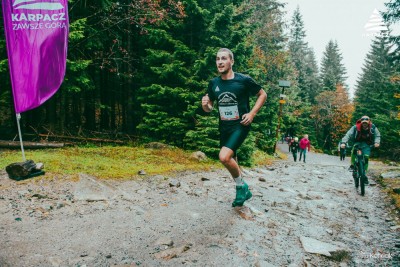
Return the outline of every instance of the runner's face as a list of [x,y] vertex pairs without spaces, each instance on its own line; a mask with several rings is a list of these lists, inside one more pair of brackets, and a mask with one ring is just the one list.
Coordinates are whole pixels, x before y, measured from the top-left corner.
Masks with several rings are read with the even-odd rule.
[[216,58],[216,63],[218,71],[221,74],[227,74],[232,68],[233,61],[231,59],[228,52],[218,52]]

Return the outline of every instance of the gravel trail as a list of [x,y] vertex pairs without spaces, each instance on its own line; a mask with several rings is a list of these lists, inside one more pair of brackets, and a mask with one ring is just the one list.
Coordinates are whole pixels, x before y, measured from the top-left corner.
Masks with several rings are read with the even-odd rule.
[[[154,176],[135,181],[100,181],[83,173],[78,181],[70,181],[57,177],[51,180],[41,177],[21,182],[10,180],[4,171],[0,172],[0,266],[154,266],[341,266],[400,266],[400,236],[399,221],[389,214],[390,204],[372,176],[364,197],[360,196],[353,184],[351,173],[347,171],[349,158],[342,162],[336,157],[310,152],[307,156],[307,163],[293,161],[290,154],[287,160],[277,160],[273,165],[243,170],[244,178],[253,192],[253,198],[238,210],[230,207],[235,194],[234,183],[225,169],[208,172],[186,172],[171,176]],[[278,145],[281,150],[288,154],[286,145]]]

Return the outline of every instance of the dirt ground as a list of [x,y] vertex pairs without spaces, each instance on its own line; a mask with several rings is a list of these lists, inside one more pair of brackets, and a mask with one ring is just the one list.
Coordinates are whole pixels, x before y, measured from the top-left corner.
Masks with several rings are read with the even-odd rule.
[[[355,189],[351,175],[348,171],[349,159],[342,161],[337,157],[310,152],[307,156],[307,163],[293,161],[290,154],[287,160],[277,160],[273,165],[243,170],[244,176],[253,193],[253,197],[240,209],[231,208],[231,203],[235,195],[234,183],[224,168],[208,172],[186,172],[171,176],[161,176],[145,177],[138,181],[100,181],[93,177],[82,174],[79,181],[68,181],[59,176],[51,180],[42,176],[21,182],[10,180],[4,170],[0,172],[0,266],[194,266],[371,266],[400,266],[400,222],[392,215],[391,204],[372,177],[364,197]],[[374,173],[378,173],[384,166],[373,162]],[[280,145],[280,149],[287,153],[287,145]]]

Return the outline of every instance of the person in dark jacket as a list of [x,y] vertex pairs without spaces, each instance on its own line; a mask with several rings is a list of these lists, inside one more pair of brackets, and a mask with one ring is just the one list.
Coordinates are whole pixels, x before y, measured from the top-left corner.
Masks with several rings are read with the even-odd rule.
[[338,148],[339,156],[341,161],[345,160],[346,152],[346,146],[342,147],[341,144],[343,143],[339,142]]
[[298,137],[294,137],[294,139],[292,141],[290,145],[290,150],[288,151],[291,151],[293,156],[294,162],[298,161],[297,160],[297,155],[299,150],[299,146]]

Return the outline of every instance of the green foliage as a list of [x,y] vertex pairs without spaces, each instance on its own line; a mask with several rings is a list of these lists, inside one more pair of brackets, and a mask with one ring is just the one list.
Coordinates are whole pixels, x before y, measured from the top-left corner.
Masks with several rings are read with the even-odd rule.
[[240,147],[237,152],[237,156],[239,164],[245,166],[252,166],[254,162],[253,160],[253,156],[256,150],[255,141],[256,141],[256,137],[255,137],[253,132],[250,131],[249,135],[248,136],[244,142]]
[[[383,17],[385,20],[389,25],[389,27],[394,26],[394,27],[398,26],[400,19],[400,0],[387,0],[389,1],[385,3],[386,8],[387,6],[387,10],[383,13]],[[400,36],[397,31],[393,31],[389,36],[391,43],[395,44],[394,49],[392,52],[393,59],[398,62],[399,62],[400,56]]]
[[4,59],[0,60],[0,73],[4,73],[8,71],[8,59]]
[[211,115],[205,116],[196,115],[197,122],[194,130],[189,130],[186,134],[184,142],[185,144],[185,148],[192,150],[198,150],[203,152],[209,157],[216,159],[218,159],[220,147],[219,142],[218,119],[217,115],[214,110]]
[[82,18],[74,21],[70,23],[69,28],[69,42],[74,42],[82,40],[85,36],[85,29],[87,26],[87,20],[86,18]]
[[[153,84],[152,86],[141,88],[139,101],[142,102],[141,107],[146,113],[143,117],[143,121],[138,127],[146,137],[156,140],[160,140],[177,145],[182,146],[182,140],[188,127],[188,123],[182,115],[183,110],[185,110],[185,89],[177,87],[175,88]],[[165,103],[169,103],[166,106]]]
[[[293,81],[294,69],[290,61],[287,53],[284,49],[285,45],[284,26],[283,17],[282,4],[274,0],[253,0],[248,3],[252,8],[252,14],[249,21],[254,28],[252,33],[248,41],[254,43],[253,50],[248,62],[248,72],[255,80],[259,82],[267,93],[268,97],[264,107],[258,113],[252,125],[252,133],[254,134],[256,147],[264,151],[272,153],[276,140],[276,130],[278,126],[278,118],[279,106],[278,102],[281,89],[277,85],[279,80],[288,80]],[[283,106],[281,129],[285,127],[285,116],[290,113],[288,104]],[[294,99],[297,94],[297,89],[292,87],[284,92]]]
[[363,115],[368,115],[381,132],[382,137],[381,154],[385,154],[391,157],[400,158],[400,150],[398,145],[398,141],[400,137],[400,121],[397,116],[400,102],[395,96],[400,93],[400,87],[396,84],[396,80],[391,78],[396,76],[396,65],[391,61],[390,52],[390,46],[386,38],[382,37],[377,37],[373,42],[371,46],[371,50],[366,58],[361,77],[357,84],[355,95],[355,106],[354,121],[358,119]]
[[[268,94],[267,102],[257,115],[252,125],[251,134],[239,152],[240,164],[251,164],[251,157],[257,149],[271,152],[276,140],[275,136],[278,123],[280,89],[278,80],[289,80],[292,86],[285,90],[286,102],[282,107],[280,133],[301,136],[308,133],[314,146],[322,147],[328,135],[335,142],[333,135],[336,126],[332,123],[323,126],[312,111],[322,103],[320,97],[323,90],[335,92],[337,84],[345,86],[346,72],[337,42],[329,41],[322,61],[320,75],[313,49],[306,42],[306,28],[299,10],[295,11],[290,25],[285,25],[283,3],[276,0],[211,0],[113,1],[109,0],[93,1],[70,1],[70,29],[68,49],[67,71],[64,82],[58,93],[43,106],[26,114],[23,130],[35,129],[39,134],[43,128],[46,132],[80,134],[86,130],[114,133],[128,133],[144,140],[158,140],[194,150],[201,150],[211,157],[217,159],[219,151],[218,119],[216,111],[206,116],[200,106],[201,97],[206,93],[208,81],[216,75],[215,56],[218,49],[222,47],[230,48],[235,54],[234,71],[248,74],[258,82]],[[388,46],[375,42],[368,57],[358,84],[355,101],[356,107],[354,119],[366,113],[371,116],[383,135],[382,148],[389,156],[400,154],[396,149],[399,130],[399,48],[399,36],[389,36],[391,43],[395,45],[389,53]],[[0,134],[15,135],[13,106],[4,35],[0,40],[0,76],[2,83],[0,94]],[[383,15],[387,22],[392,25],[399,22],[399,0],[390,0],[386,5],[388,9]],[[289,26],[290,35],[286,36],[284,30]]]

